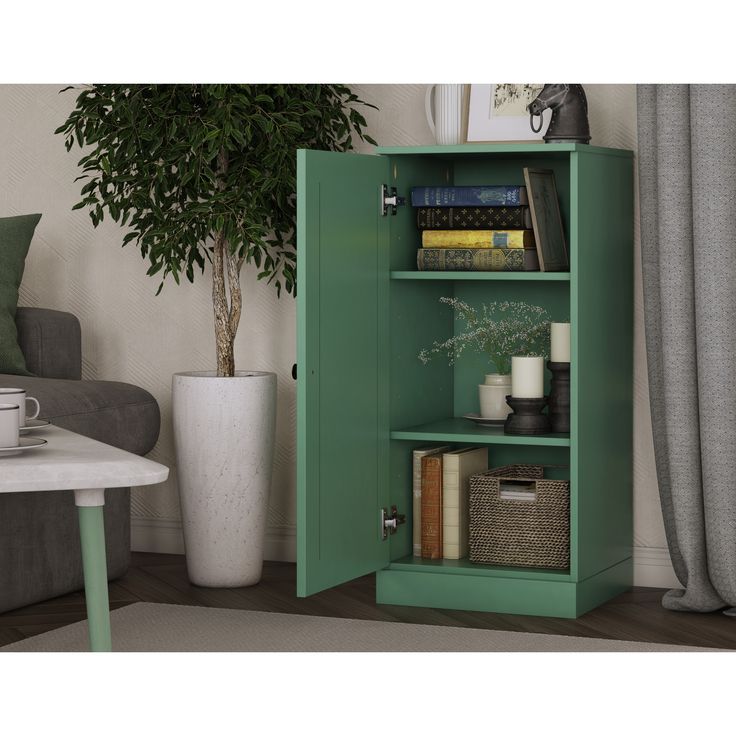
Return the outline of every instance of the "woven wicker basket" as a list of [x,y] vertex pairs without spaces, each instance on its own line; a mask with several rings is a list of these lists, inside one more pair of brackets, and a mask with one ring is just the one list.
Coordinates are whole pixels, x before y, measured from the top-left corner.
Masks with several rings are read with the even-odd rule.
[[[470,477],[470,562],[498,565],[561,569],[569,568],[570,529],[569,510],[569,481],[544,479],[544,467],[537,465],[508,465]],[[536,493],[535,500],[510,500],[501,498],[501,487],[505,481],[526,481]]]

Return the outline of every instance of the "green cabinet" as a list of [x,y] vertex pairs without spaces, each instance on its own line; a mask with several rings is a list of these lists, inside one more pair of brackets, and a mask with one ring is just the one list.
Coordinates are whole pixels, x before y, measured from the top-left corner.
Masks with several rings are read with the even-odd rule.
[[[377,156],[302,150],[298,152],[298,255],[297,517],[297,595],[308,595],[376,571],[378,603],[569,617],[577,616],[630,587],[632,573],[633,192],[632,152],[574,144],[516,144],[379,148]],[[549,475],[571,480],[571,545],[569,570],[560,571],[476,565],[466,560],[423,560],[412,556],[412,449],[430,444],[488,445],[490,466],[524,461],[554,466]],[[461,416],[477,410],[477,385],[488,370],[482,356],[465,354],[452,367],[440,358],[424,366],[417,357],[420,349],[454,333],[453,312],[438,301],[441,296],[455,296],[473,304],[509,298],[542,305],[559,321],[571,321],[571,433],[533,437],[506,436],[501,429],[479,428]],[[420,238],[409,201],[410,187],[423,185],[522,184],[524,166],[554,170],[571,261],[570,273],[417,272],[415,261]],[[380,514],[395,506],[407,521],[384,539]],[[407,203],[383,214],[382,186],[393,187]]]

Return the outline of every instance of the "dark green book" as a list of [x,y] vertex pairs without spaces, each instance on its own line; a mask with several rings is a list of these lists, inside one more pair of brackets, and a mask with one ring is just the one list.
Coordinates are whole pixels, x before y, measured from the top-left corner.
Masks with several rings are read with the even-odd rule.
[[532,224],[529,206],[524,206],[471,207],[416,207],[417,226],[421,230],[429,230],[433,229],[442,230],[460,229],[473,230],[493,230],[528,229],[532,228]]
[[519,249],[503,248],[475,248],[471,249],[435,248],[420,248],[417,252],[417,266],[419,271],[539,271],[539,262],[536,249],[532,248]]

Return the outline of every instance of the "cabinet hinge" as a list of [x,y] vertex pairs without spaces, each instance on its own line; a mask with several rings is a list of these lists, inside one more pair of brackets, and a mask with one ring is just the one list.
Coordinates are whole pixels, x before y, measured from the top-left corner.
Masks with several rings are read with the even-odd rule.
[[398,526],[406,523],[406,516],[403,514],[399,514],[396,506],[395,505],[391,507],[390,515],[386,508],[382,508],[380,513],[381,525],[381,536],[382,540],[386,540],[390,534],[394,534],[398,531]]
[[396,187],[390,187],[382,183],[381,188],[381,215],[385,217],[389,212],[393,215],[396,215],[397,207],[405,204],[405,198],[397,195]]

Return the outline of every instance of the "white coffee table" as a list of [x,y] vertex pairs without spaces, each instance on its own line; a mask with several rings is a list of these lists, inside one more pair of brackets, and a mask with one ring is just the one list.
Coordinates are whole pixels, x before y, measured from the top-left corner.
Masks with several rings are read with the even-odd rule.
[[73,491],[78,509],[90,645],[91,651],[111,651],[111,643],[106,555],[103,518],[104,490],[154,484],[166,480],[170,471],[166,466],[52,425],[30,434],[47,440],[47,445],[10,456],[0,455],[0,493],[44,491]]

